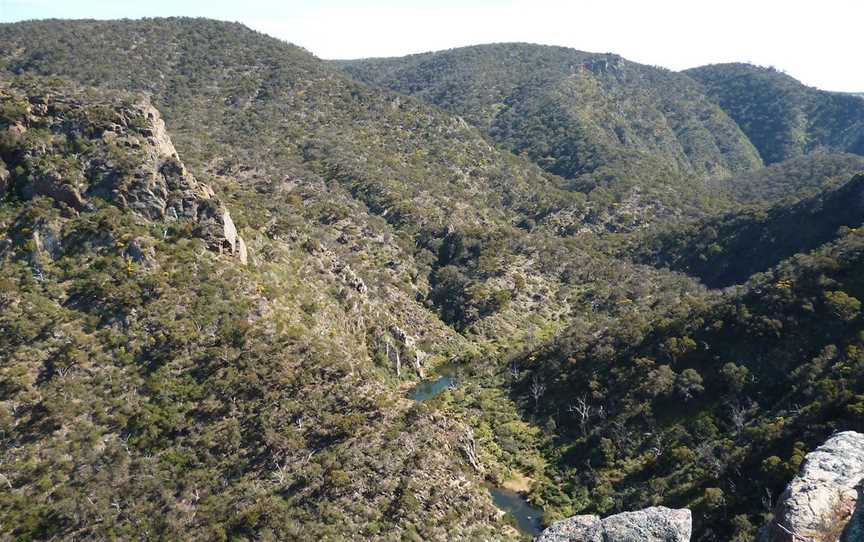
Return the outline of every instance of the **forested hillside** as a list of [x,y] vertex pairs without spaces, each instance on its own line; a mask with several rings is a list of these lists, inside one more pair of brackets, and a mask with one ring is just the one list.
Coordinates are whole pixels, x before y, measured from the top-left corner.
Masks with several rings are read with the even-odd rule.
[[[451,356],[463,341],[414,301],[409,289],[398,285],[401,271],[380,267],[359,279],[348,262],[321,245],[330,235],[314,222],[271,237],[250,228],[248,255],[222,201],[185,169],[154,109],[143,96],[85,89],[58,80],[12,79],[0,88],[2,180],[2,280],[0,421],[3,432],[3,481],[9,487],[0,498],[4,532],[11,537],[116,539],[138,536],[210,540],[243,538],[264,533],[280,538],[365,536],[385,538],[398,531],[424,538],[489,536],[502,530],[488,497],[455,453],[443,453],[442,444],[457,450],[471,429],[412,409],[391,382],[390,362],[375,357],[389,339],[406,359],[406,372],[417,350],[410,341],[429,340],[429,355]],[[402,253],[385,223],[369,222],[364,250],[368,257],[389,258]],[[256,200],[237,197],[232,210]],[[457,481],[445,495],[433,488]],[[431,524],[422,518],[431,515],[445,518]]]
[[[864,236],[856,229],[809,255],[797,255],[771,271],[755,276],[745,286],[716,297],[689,297],[677,314],[648,322],[624,318],[591,334],[576,328],[529,356],[514,361],[514,368],[524,371],[523,403],[547,429],[549,466],[545,483],[535,486],[538,500],[562,516],[593,511],[602,514],[660,504],[694,510],[694,539],[704,541],[749,541],[770,514],[771,504],[800,465],[805,453],[838,429],[862,430],[861,412],[864,395],[861,313]],[[535,400],[536,381],[543,384],[544,393]]]
[[[854,99],[810,89],[768,70],[753,70],[771,80],[759,94],[738,79],[710,79],[711,67],[686,72],[704,87],[687,95],[687,102],[666,100],[660,110],[681,119],[707,117],[692,106],[715,100],[741,127],[770,167],[754,164],[737,170],[687,171],[688,189],[667,174],[662,181],[681,199],[695,186],[712,191],[701,211],[726,208],[726,212],[685,224],[658,209],[688,206],[654,191],[645,199],[622,197],[633,183],[638,191],[657,187],[646,175],[664,170],[670,145],[647,152],[656,162],[635,173],[627,167],[641,162],[627,150],[635,139],[623,137],[606,147],[585,125],[596,112],[616,103],[626,121],[647,123],[652,116],[644,99],[656,88],[680,99],[678,76],[634,65],[612,55],[592,55],[565,49],[501,44],[389,59],[339,62],[353,76],[425,100],[462,116],[504,146],[571,180],[568,187],[589,193],[589,213],[557,230],[570,234],[591,229],[590,204],[602,194],[590,161],[596,157],[619,206],[652,213],[657,231],[612,237],[604,245],[623,257],[688,273],[712,288],[747,283],[723,294],[683,288],[678,298],[653,293],[620,298],[611,317],[575,317],[570,327],[545,344],[526,348],[495,375],[481,377],[481,387],[455,391],[442,401],[456,413],[465,413],[482,427],[504,422],[481,407],[496,400],[482,386],[505,388],[542,431],[538,438],[548,466],[524,465],[535,478],[531,496],[546,507],[547,521],[577,513],[605,514],[660,504],[693,507],[697,540],[751,540],[771,510],[760,502],[777,496],[807,450],[835,429],[859,427],[853,416],[861,384],[852,365],[858,362],[860,236],[862,151],[857,142],[864,135]],[[606,117],[594,125],[614,130],[616,117]],[[805,130],[797,133],[789,120],[792,109]],[[559,85],[572,85],[572,93],[556,93]],[[578,104],[592,111],[569,115]],[[574,86],[591,79],[595,87]],[[639,99],[626,93],[638,87]],[[576,143],[565,152],[562,141]],[[728,140],[717,148],[735,148]]]
[[835,238],[850,229],[856,229],[864,223],[864,174],[859,174],[840,187],[790,205],[725,215],[682,227],[675,227],[650,237],[643,248],[644,252],[634,251],[638,259],[674,269],[699,277],[707,286],[717,288],[742,283],[756,273],[766,271],[783,260],[799,253],[806,253]]
[[[19,445],[4,448],[4,464],[21,465],[4,472],[13,489],[4,500],[16,536],[121,536],[134,526],[169,538],[194,529],[204,538],[272,532],[280,537],[339,536],[349,532],[387,539],[396,529],[434,539],[506,532],[464,454],[473,430],[455,419],[422,429],[439,414],[413,410],[401,397],[401,381],[415,379],[446,360],[482,360],[551,337],[573,317],[591,311],[612,315],[622,294],[639,301],[647,291],[696,287],[691,281],[632,264],[621,264],[535,226],[562,209],[580,209],[584,199],[526,160],[496,150],[464,122],[411,100],[357,84],[303,51],[236,25],[192,20],[47,22],[0,26],[4,78],[13,89],[4,101],[4,170],[10,175],[3,266],[9,270],[8,301],[20,311],[6,313],[5,370],[14,384],[3,392],[9,432]],[[146,117],[130,136],[112,108],[146,99],[77,85],[147,92],[164,116],[177,147],[176,170],[206,182],[206,194],[232,210],[232,224],[245,241],[247,268],[208,260],[192,240],[199,229],[141,197],[136,182],[140,149],[163,146]],[[111,469],[151,470],[151,486],[134,477],[100,489],[114,511],[110,519],[68,508],[99,481],[71,477],[37,483],[40,473],[56,472],[62,453],[74,458],[71,468],[91,468],[98,459],[51,437],[81,393],[95,398],[74,415],[96,420],[87,433],[117,446],[130,465],[105,458]],[[83,334],[63,372],[83,379],[74,394],[56,392],[52,366],[66,334]],[[112,387],[144,382],[121,400],[134,407],[120,417],[113,388],[97,387],[89,368],[121,364]],[[61,410],[41,426],[21,405],[27,396],[38,411]],[[487,456],[489,472],[506,472],[514,458]],[[211,447],[228,428],[235,433],[231,451]],[[365,487],[363,497],[346,506],[349,487]],[[28,254],[41,245],[52,256],[42,264]],[[70,297],[67,284],[77,281],[86,298]],[[163,496],[145,505],[154,488],[164,488]],[[476,446],[492,446],[496,437],[482,437]],[[424,524],[416,518],[432,514],[439,519]],[[33,331],[18,331],[24,322],[35,322]],[[32,155],[50,160],[29,166]],[[69,510],[59,520],[55,504]],[[45,506],[27,506],[37,495]],[[60,433],[79,435],[77,425]]]
[[752,170],[762,166],[756,151],[738,127],[702,91],[690,78],[667,70],[632,63],[616,55],[587,53],[565,48],[518,44],[498,44],[464,48],[392,59],[375,59],[339,62],[347,72],[362,80],[417,97],[465,118],[507,149],[526,155],[546,170],[567,178],[573,188],[593,194],[596,199],[628,200],[641,204],[660,203],[658,211],[667,216],[683,209],[691,214],[717,205],[704,180]]
[[791,203],[805,197],[815,195],[820,191],[846,182],[856,173],[864,172],[864,156],[842,153],[816,152],[794,158],[751,172],[720,180],[715,183],[716,188],[728,194],[731,199],[746,205],[772,205],[780,203]]
[[[859,429],[864,394],[861,320],[864,181],[858,98],[808,89],[778,73],[746,66],[711,66],[680,74],[603,54],[524,44],[494,44],[393,59],[322,61],[302,49],[235,24],[199,19],[40,21],[0,25],[0,319],[0,537],[25,540],[154,538],[212,540],[516,540],[526,538],[488,488],[513,487],[545,511],[545,523],[580,512],[606,514],[657,504],[692,507],[698,542],[749,541],[805,453],[834,430]],[[414,402],[413,386],[444,373],[434,397]]]
[[764,68],[746,64],[719,64],[688,70],[684,73],[702,83],[706,90],[737,123],[755,145],[766,164],[772,164],[819,149],[864,154],[864,102],[854,96],[823,91],[806,86],[793,78],[772,68]]
[[[281,236],[304,222],[293,217],[298,214],[335,229],[348,228],[347,236],[363,236],[365,218],[329,194],[334,190],[368,209],[368,213],[394,226],[400,244],[416,256],[419,270],[406,279],[405,288],[427,298],[430,280],[439,292],[431,298],[450,321],[465,325],[497,308],[496,291],[482,286],[486,276],[510,267],[517,240],[530,224],[563,207],[581,207],[582,195],[559,189],[560,182],[524,160],[496,151],[472,128],[421,103],[371,89],[350,80],[302,50],[236,25],[206,21],[168,19],[156,21],[49,23],[18,24],[0,29],[7,71],[63,75],[84,83],[152,92],[155,103],[162,108],[179,148],[201,175],[242,179],[227,188],[239,198],[266,192],[283,197],[255,197],[238,216],[238,223]],[[460,274],[429,275],[431,271],[460,262]],[[445,306],[452,295],[466,298],[465,305],[455,312]],[[479,250],[479,241],[495,244],[483,258]],[[369,261],[362,265],[378,268],[388,262]],[[444,239],[470,246],[452,248]],[[348,251],[354,261],[363,253]]]

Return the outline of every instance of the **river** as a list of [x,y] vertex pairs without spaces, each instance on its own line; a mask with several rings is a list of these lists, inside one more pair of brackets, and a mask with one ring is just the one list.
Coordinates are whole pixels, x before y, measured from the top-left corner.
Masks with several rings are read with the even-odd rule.
[[[508,489],[491,486],[487,487],[496,506],[514,518],[518,529],[524,533],[533,537],[538,535],[542,531],[543,509],[530,504],[520,493]],[[444,366],[438,370],[437,378],[422,381],[416,385],[410,393],[409,397],[413,400],[421,402],[429,401],[448,389],[458,385],[454,366]]]

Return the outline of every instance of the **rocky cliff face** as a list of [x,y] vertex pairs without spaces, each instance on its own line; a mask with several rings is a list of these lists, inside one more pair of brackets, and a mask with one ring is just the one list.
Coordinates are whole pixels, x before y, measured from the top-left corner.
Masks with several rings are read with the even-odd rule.
[[185,221],[193,234],[206,242],[210,249],[236,256],[245,264],[247,259],[246,244],[238,234],[229,211],[216,197],[210,186],[195,179],[180,160],[159,113],[145,97],[128,95],[118,102],[114,96],[97,96],[90,90],[85,97],[81,91],[66,85],[55,85],[47,93],[43,87],[29,87],[24,83],[15,88],[10,85],[0,86],[0,139],[0,198],[12,193],[26,200],[41,196],[52,199],[72,214],[94,210],[106,201],[147,220]]
[[538,538],[539,542],[689,542],[692,529],[691,512],[687,509],[671,509],[663,507],[654,507],[638,511],[621,513],[602,519],[598,516],[592,515],[575,516],[555,523],[543,532]]
[[861,540],[862,527],[864,514],[861,510],[861,484],[864,479],[864,435],[849,431],[836,434],[815,450],[807,455],[799,475],[789,484],[777,503],[772,522],[763,528],[759,538],[759,542],[833,542],[840,539],[848,541]]

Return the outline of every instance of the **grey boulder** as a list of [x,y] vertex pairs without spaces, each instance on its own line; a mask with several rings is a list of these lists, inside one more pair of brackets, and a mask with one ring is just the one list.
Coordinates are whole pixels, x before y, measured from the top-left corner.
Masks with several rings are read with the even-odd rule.
[[617,514],[603,519],[594,515],[575,516],[555,523],[548,528],[537,538],[537,542],[689,542],[692,530],[692,521],[690,509],[673,509],[662,507],[652,507],[642,510]]
[[815,450],[807,455],[800,472],[787,487],[776,504],[773,521],[760,531],[759,542],[799,542],[803,540],[838,540],[843,532],[842,540],[853,541],[864,540],[861,536],[862,512],[857,509],[863,504],[859,498],[861,482],[864,477],[864,435],[851,431],[837,433]]

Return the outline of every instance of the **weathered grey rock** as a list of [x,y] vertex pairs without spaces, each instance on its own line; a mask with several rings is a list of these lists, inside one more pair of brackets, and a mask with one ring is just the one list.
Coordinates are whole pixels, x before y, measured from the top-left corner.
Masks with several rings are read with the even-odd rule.
[[242,238],[238,236],[237,241],[237,248],[236,253],[241,263],[245,266],[248,262],[248,252],[247,247],[245,242]]
[[[78,138],[92,137],[97,151],[71,160],[40,161],[35,159],[44,154],[53,156],[50,137],[41,147],[34,147],[24,159],[32,161],[28,177],[14,180],[23,197],[47,196],[79,212],[94,210],[96,197],[105,200],[148,220],[182,220],[190,222],[194,234],[200,236],[212,250],[233,255],[245,264],[248,259],[247,247],[241,238],[227,208],[218,200],[210,186],[197,180],[183,165],[169,136],[158,110],[145,99],[113,108],[113,119],[94,124],[85,113],[73,115],[67,113],[83,106],[73,99],[62,102],[65,109],[56,109],[46,97],[30,97],[31,106],[25,124],[44,126],[50,133]],[[4,162],[0,167],[0,197],[11,188],[12,177]],[[23,123],[7,127],[7,137],[19,141],[29,129]]]
[[604,530],[602,521],[600,517],[595,515],[578,515],[555,523],[543,531],[537,539],[538,542],[568,542],[572,541],[597,542],[604,542]]
[[64,203],[77,211],[85,210],[88,206],[81,194],[78,187],[54,173],[40,175],[33,178],[22,186],[22,195],[26,198],[30,199],[36,196],[48,196],[56,201]]
[[59,226],[41,222],[35,226],[32,235],[35,249],[42,256],[52,259],[57,259],[60,255],[62,251],[62,246],[60,237]]
[[149,219],[195,218],[197,207],[201,201],[215,198],[212,189],[204,183],[200,183],[186,169],[180,160],[164,128],[164,123],[152,107],[148,105],[140,105],[136,115],[148,119],[148,126],[139,130],[152,136],[144,137],[138,131],[125,131],[105,132],[102,137],[115,145],[131,148],[139,161],[135,170],[121,177],[112,171],[113,165],[107,163],[90,174],[99,180],[88,189],[88,195],[96,195],[109,199],[119,205]]
[[139,237],[130,241],[125,249],[124,254],[133,261],[146,267],[152,267],[155,263],[155,250],[148,240],[144,238]]
[[51,261],[58,259],[62,253],[62,243],[60,229],[59,225],[55,223],[50,223],[43,220],[39,220],[33,225],[30,240],[29,246],[32,247],[26,254],[27,260],[37,279],[41,280],[45,265]]
[[195,225],[194,234],[204,240],[210,249],[238,257],[242,263],[246,264],[247,260],[246,244],[238,234],[229,211],[215,199],[206,199],[190,202],[184,209],[184,217],[191,220]]
[[217,200],[211,187],[204,183],[199,183],[187,170],[179,159],[175,148],[165,128],[165,124],[156,108],[145,102],[138,105],[143,115],[148,121],[148,127],[140,131],[146,138],[146,161],[149,166],[144,168],[136,190],[128,190],[125,196],[136,201],[129,207],[153,218],[187,218],[198,224],[196,229],[212,249],[234,255],[245,265],[248,260],[246,244],[239,235],[229,211]]
[[141,132],[148,137],[148,142],[153,146],[156,151],[157,155],[168,157],[177,157],[176,150],[167,132],[165,124],[158,110],[148,102],[141,102],[139,106],[148,120],[150,125],[148,129]]
[[[849,431],[836,434],[815,450],[807,455],[800,472],[781,495],[775,508],[773,521],[762,529],[759,536],[760,542],[797,542],[813,540],[837,540],[844,527],[849,523],[844,540],[862,540],[861,536],[850,538],[856,529],[860,534],[861,513],[856,511],[856,521],[849,521],[859,502],[860,489],[864,473],[864,435]],[[834,536],[825,536],[834,532]]]
[[339,274],[344,282],[351,288],[363,296],[368,292],[368,288],[365,283],[348,264],[344,264],[334,260],[334,264],[332,266],[333,272]]
[[643,510],[618,514],[604,519],[603,523],[605,540],[612,542],[662,541],[669,542],[686,542],[690,540],[692,529],[692,520],[690,510],[686,509],[672,509],[659,507]]
[[237,241],[237,231],[229,212],[228,213],[227,209],[223,211],[221,218],[223,229],[222,235],[230,247],[232,254],[235,250]]
[[555,523],[547,529],[537,538],[537,542],[689,542],[692,531],[692,517],[689,509],[673,509],[662,507],[652,507],[643,510],[618,514],[602,519],[594,515],[575,516]]
[[421,379],[425,378],[425,369],[423,363],[429,356],[417,346],[415,338],[411,336],[401,328],[395,324],[390,326],[390,331],[397,342],[397,349],[396,354],[403,353],[409,357],[417,374]]

